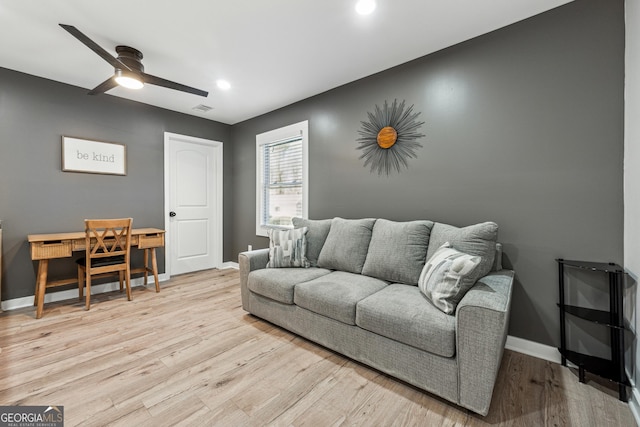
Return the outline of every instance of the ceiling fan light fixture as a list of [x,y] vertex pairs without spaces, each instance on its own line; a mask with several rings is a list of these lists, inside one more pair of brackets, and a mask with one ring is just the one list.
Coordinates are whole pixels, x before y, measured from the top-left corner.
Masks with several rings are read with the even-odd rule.
[[121,70],[116,70],[115,76],[115,80],[119,85],[129,89],[140,89],[145,85],[141,80],[136,74],[129,72]]
[[129,46],[121,45],[116,46],[117,58],[108,52],[80,31],[74,26],[63,24],[58,24],[65,30],[78,40],[97,54],[103,59],[114,67],[115,74],[111,77],[90,91],[88,95],[94,95],[106,92],[112,89],[117,85],[133,89],[140,89],[146,84],[158,86],[193,94],[204,97],[208,97],[208,92],[206,91],[148,74],[144,73],[144,67],[141,61],[143,57],[142,53],[138,50]]

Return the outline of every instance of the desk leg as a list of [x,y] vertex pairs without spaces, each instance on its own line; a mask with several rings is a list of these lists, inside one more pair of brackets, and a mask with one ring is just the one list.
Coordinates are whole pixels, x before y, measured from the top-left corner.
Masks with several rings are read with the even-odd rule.
[[144,286],[146,289],[148,282],[148,273],[149,269],[148,267],[149,253],[149,249],[144,249],[144,264],[143,262],[144,268]]
[[158,274],[157,261],[156,252],[156,248],[151,248],[152,264],[152,268],[154,276],[155,282],[156,292],[160,292],[160,288]]
[[37,306],[36,317],[38,319],[42,317],[43,313],[43,309],[46,286],[47,281],[48,267],[49,259],[43,259],[39,261],[38,272],[38,276],[37,280],[36,289],[35,302]]

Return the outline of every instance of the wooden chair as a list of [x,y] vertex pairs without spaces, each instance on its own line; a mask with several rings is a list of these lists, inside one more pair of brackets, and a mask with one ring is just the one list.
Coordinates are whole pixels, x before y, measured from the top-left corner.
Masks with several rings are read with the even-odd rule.
[[83,299],[83,289],[86,281],[86,301],[85,306],[86,310],[90,310],[91,282],[91,276],[96,275],[113,274],[117,272],[119,276],[120,290],[123,291],[123,282],[126,282],[127,299],[131,301],[130,266],[130,256],[132,221],[131,217],[123,219],[107,219],[85,220],[85,248],[86,253],[85,257],[77,260],[78,272],[79,300]]

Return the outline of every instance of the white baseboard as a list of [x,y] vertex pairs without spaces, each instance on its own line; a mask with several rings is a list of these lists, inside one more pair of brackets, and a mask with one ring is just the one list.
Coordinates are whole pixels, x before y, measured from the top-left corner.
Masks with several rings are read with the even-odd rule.
[[528,355],[560,364],[561,362],[561,356],[557,348],[555,347],[542,344],[516,337],[512,336],[507,336],[505,348],[511,350]]
[[[8,311],[26,307],[33,306],[34,302],[34,295],[25,297],[2,301],[1,306],[1,311]],[[78,298],[78,292],[77,287],[75,289],[46,293],[44,303],[48,303]],[[119,290],[119,282],[111,282],[92,286],[91,294],[97,294],[116,291]],[[143,286],[144,282],[144,277],[140,277],[131,280],[132,287]],[[168,274],[159,274],[159,281],[162,282],[168,280]],[[153,276],[149,277],[148,286],[155,286],[155,281]]]
[[223,269],[230,269],[228,268],[235,269],[239,269],[239,264],[236,262],[235,262],[230,261],[222,263],[222,264],[220,268]]

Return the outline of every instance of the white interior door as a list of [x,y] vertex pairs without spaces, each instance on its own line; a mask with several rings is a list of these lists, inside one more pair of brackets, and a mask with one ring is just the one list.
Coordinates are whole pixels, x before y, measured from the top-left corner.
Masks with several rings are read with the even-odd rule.
[[167,240],[167,271],[170,275],[220,267],[222,263],[222,143],[208,140],[169,133],[165,133],[165,199]]

